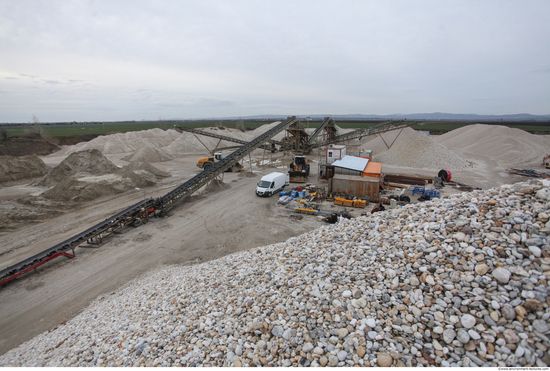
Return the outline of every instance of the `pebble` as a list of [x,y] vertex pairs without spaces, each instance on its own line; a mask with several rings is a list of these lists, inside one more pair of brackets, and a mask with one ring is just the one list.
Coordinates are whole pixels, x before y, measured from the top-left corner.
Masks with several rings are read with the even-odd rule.
[[377,357],[377,362],[378,366],[383,367],[389,367],[393,364],[393,360],[391,356],[388,354],[383,353],[379,353],[375,356]]
[[475,326],[476,322],[476,321],[475,317],[469,314],[464,314],[461,318],[461,323],[463,327],[469,329]]
[[435,366],[546,367],[550,365],[548,286],[550,266],[550,221],[550,180],[533,180],[488,190],[459,193],[429,202],[414,204],[328,225],[280,243],[236,253],[198,265],[159,267],[108,295],[99,296],[89,307],[67,322],[30,340],[0,356],[0,367],[35,367],[102,366],[106,367],[171,366],[239,367],[360,366],[402,367]]

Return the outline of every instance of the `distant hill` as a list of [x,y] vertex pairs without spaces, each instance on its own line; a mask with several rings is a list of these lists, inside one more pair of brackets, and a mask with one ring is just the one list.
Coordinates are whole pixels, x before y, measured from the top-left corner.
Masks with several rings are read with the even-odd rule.
[[[308,117],[314,120],[318,120],[328,116],[332,117],[333,119],[342,121],[347,120],[402,120],[406,119],[411,120],[456,120],[481,121],[488,120],[492,121],[497,120],[509,121],[536,120],[541,120],[543,121],[550,120],[550,115],[533,115],[525,113],[500,115],[457,114],[449,113],[436,112],[432,113],[422,113],[400,114],[381,115],[371,114],[339,114],[335,115],[325,114],[303,115],[297,115],[302,121]],[[248,120],[272,120],[283,119],[292,115],[256,115],[254,116],[226,117],[208,118],[195,119],[198,120],[235,120],[239,119]]]

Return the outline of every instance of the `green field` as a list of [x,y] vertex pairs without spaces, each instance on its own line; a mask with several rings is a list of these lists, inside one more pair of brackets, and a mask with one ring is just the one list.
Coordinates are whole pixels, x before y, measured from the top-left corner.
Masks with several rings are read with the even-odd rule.
[[[229,121],[201,120],[194,121],[140,121],[104,123],[60,124],[42,124],[38,125],[28,124],[5,126],[0,127],[0,130],[6,129],[8,137],[18,136],[30,133],[39,132],[44,135],[52,137],[75,136],[87,134],[103,134],[120,133],[158,128],[165,130],[175,127],[173,125],[195,128],[218,126],[223,126],[229,128],[235,128],[238,124],[236,120]],[[501,125],[517,128],[534,133],[550,133],[550,122],[483,122],[484,124]],[[422,125],[413,126],[414,129],[439,133],[447,132],[476,122],[461,122],[457,121],[439,122],[426,122]],[[385,121],[336,121],[336,124],[340,127],[349,129],[369,127]],[[271,120],[263,121],[251,121],[243,120],[245,129],[250,130],[272,122]],[[308,122],[301,120],[305,127],[316,128],[322,121],[312,121]]]
[[[165,130],[172,128],[176,125],[181,126],[194,128],[220,126],[235,128],[237,123],[236,121],[153,121],[149,122],[128,122],[106,123],[60,124],[48,124],[32,125],[34,124],[22,125],[4,126],[7,132],[10,137],[23,135],[29,133],[34,133],[40,131],[42,135],[55,137],[66,136],[71,136],[87,134],[102,134],[121,133],[159,128]],[[244,121],[244,127],[247,129],[254,129],[271,121]]]

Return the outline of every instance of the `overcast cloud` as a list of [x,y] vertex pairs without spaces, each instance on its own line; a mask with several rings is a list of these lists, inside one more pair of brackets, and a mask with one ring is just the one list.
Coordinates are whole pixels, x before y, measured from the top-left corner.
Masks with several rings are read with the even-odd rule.
[[150,1],[123,0],[61,1],[0,0],[0,122],[30,122],[35,115],[42,122],[191,118],[275,114],[286,115],[371,113],[376,114],[435,112],[491,114],[529,113],[550,115],[550,1],[464,0],[418,1],[318,1]]

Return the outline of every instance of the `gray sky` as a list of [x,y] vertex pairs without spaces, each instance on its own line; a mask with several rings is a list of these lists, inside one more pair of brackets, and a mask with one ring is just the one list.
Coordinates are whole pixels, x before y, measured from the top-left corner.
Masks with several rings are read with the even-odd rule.
[[371,113],[376,114],[440,112],[490,114],[528,113],[550,115],[550,1],[467,0],[423,1],[364,0],[346,1],[228,1],[44,0],[0,0],[0,122],[30,122],[35,115],[41,122],[106,120],[191,118],[272,114],[290,115]]

